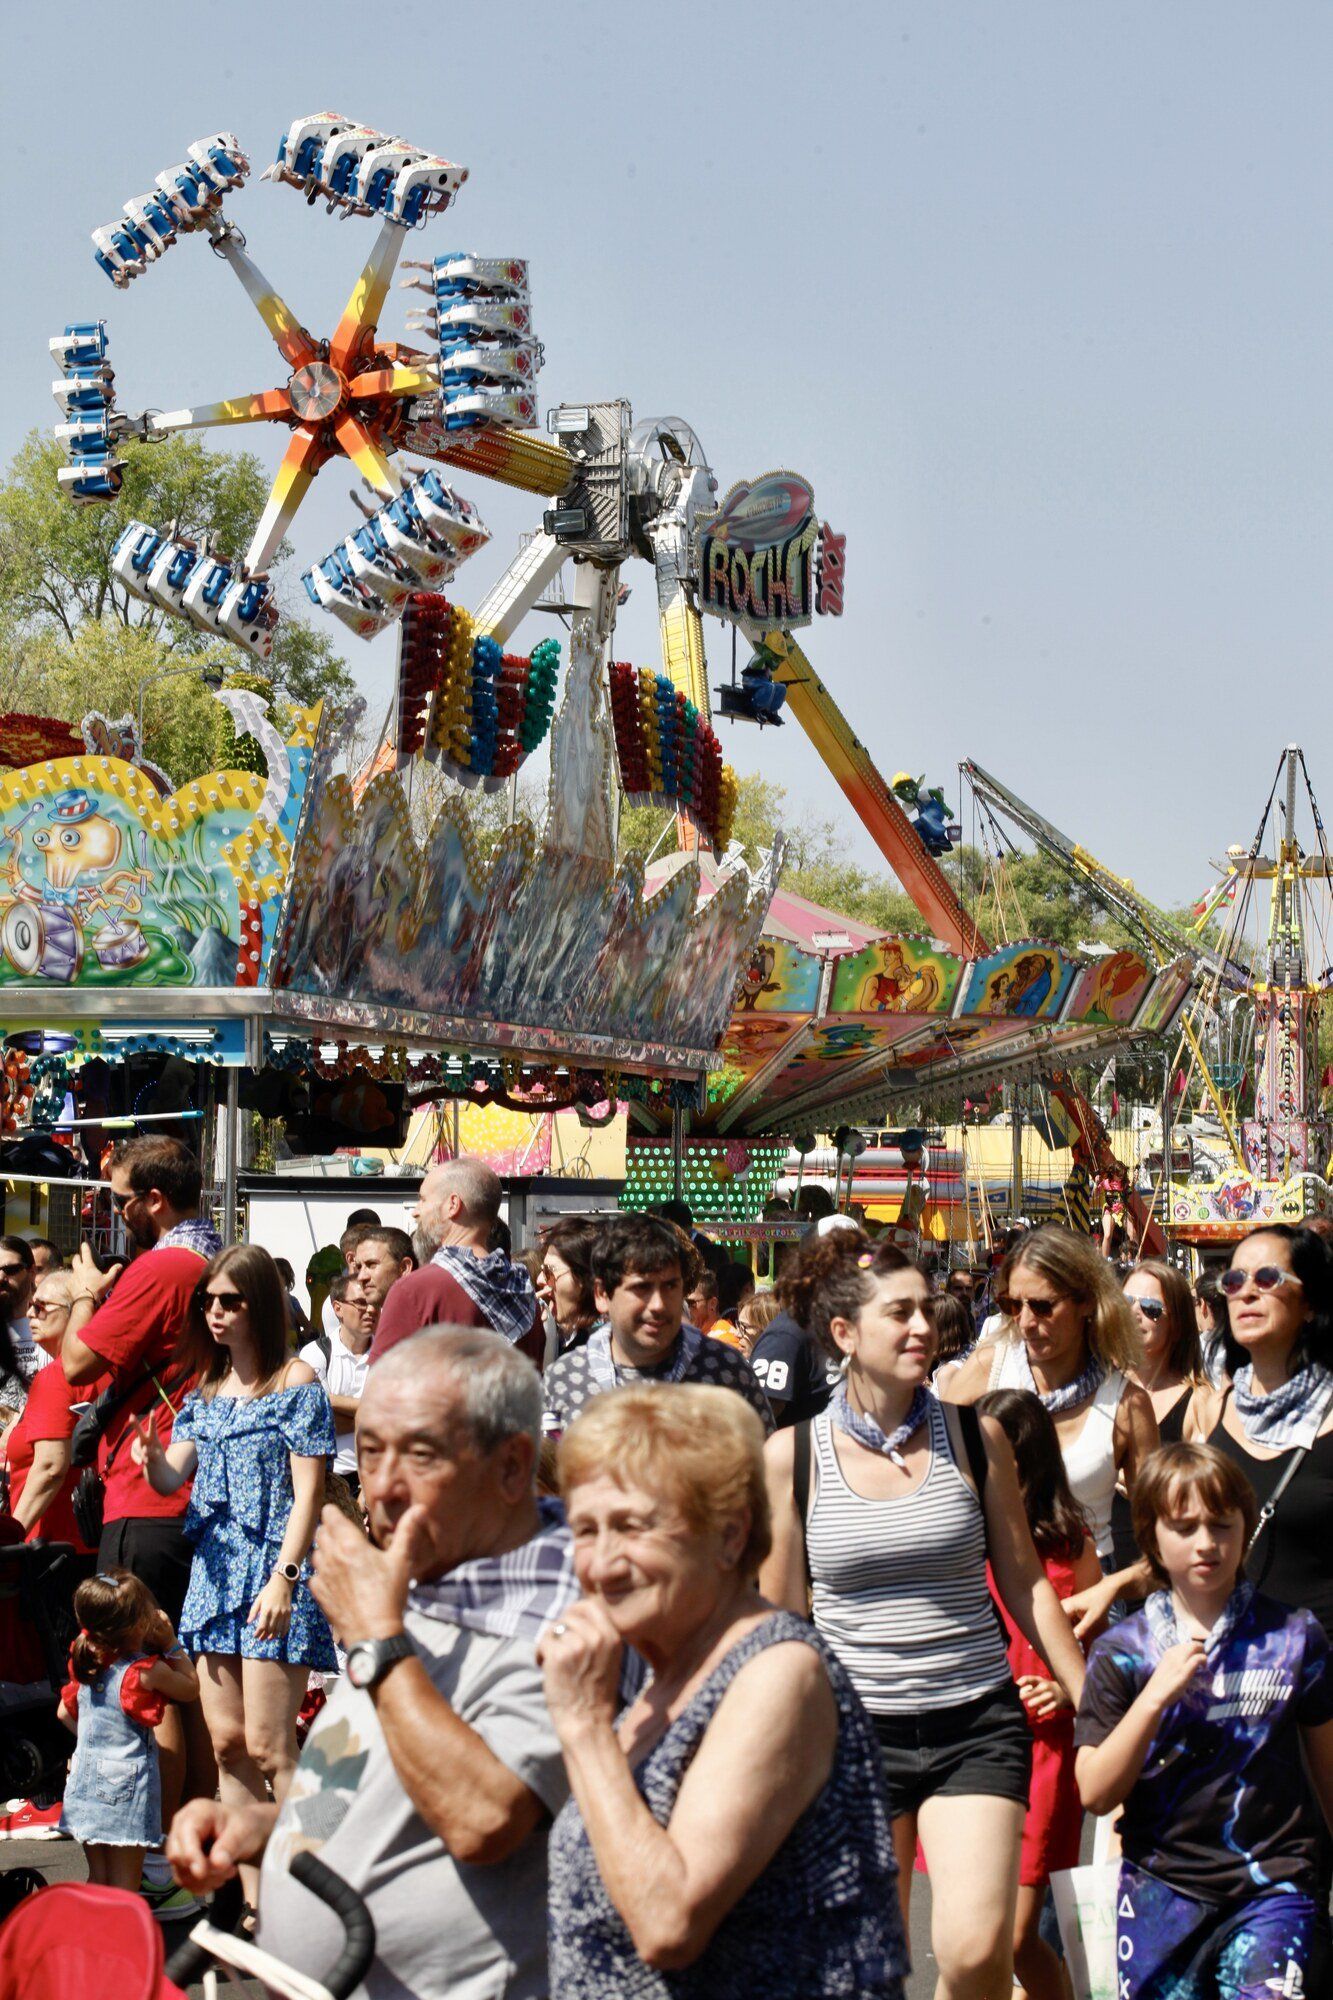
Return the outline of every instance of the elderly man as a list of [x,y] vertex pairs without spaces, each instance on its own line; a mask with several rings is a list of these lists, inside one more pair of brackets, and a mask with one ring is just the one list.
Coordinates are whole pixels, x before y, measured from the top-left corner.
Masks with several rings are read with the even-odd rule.
[[196,1800],[176,1817],[167,1848],[179,1879],[197,1891],[213,1887],[262,1851],[260,1942],[286,1962],[325,1980],[341,1946],[339,1924],[286,1872],[294,1854],[311,1850],[367,1897],[376,1928],[378,1950],[364,1989],[369,2000],[535,2000],[546,1994],[546,1841],[549,1822],[568,1794],[560,1748],[545,1706],[535,1644],[543,1628],[578,1599],[561,1511],[534,1493],[542,1395],[535,1369],[502,1338],[478,1329],[429,1329],[371,1371],[357,1418],[359,1466],[375,1548],[340,1513],[326,1508],[316,1545],[313,1589],[347,1651],[347,1670],[312,1729],[284,1804],[237,1807]]
[[502,1202],[501,1180],[482,1161],[464,1157],[431,1169],[421,1183],[417,1213],[417,1240],[430,1259],[420,1269],[398,1279],[383,1304],[371,1356],[372,1367],[400,1341],[423,1328],[443,1324],[486,1327],[498,1333],[540,1366],[544,1354],[545,1336],[539,1304],[526,1269],[489,1244]]

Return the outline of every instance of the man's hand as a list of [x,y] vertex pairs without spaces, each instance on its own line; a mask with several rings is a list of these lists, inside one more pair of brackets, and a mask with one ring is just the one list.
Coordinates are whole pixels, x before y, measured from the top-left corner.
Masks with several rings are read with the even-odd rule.
[[411,1581],[429,1557],[426,1509],[413,1505],[401,1517],[387,1546],[379,1550],[336,1507],[324,1506],[313,1554],[312,1593],[345,1647],[361,1640],[395,1636],[404,1629],[404,1615]]
[[612,1725],[615,1719],[623,1643],[602,1601],[594,1596],[574,1604],[544,1630],[538,1642],[537,1659],[544,1672],[544,1688],[549,1714],[562,1741],[588,1723]]
[[235,1874],[238,1862],[259,1860],[276,1821],[278,1806],[270,1804],[225,1805],[215,1800],[194,1799],[176,1812],[164,1847],[178,1885],[200,1893],[211,1892]]
[[71,1260],[70,1272],[72,1281],[71,1294],[73,1300],[86,1299],[96,1308],[110,1291],[124,1270],[124,1264],[116,1263],[106,1273],[99,1269],[88,1242],[82,1242]]

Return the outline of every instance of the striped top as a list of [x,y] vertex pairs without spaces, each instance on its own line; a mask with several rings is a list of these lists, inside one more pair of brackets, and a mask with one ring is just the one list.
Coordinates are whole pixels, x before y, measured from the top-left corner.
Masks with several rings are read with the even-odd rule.
[[872,1713],[907,1713],[962,1704],[1010,1681],[1005,1644],[987,1586],[985,1527],[980,1503],[955,1463],[942,1406],[932,1394],[929,1404],[931,1461],[920,1487],[896,1499],[867,1499],[851,1491],[838,1463],[827,1412],[812,1420],[816,1480],[806,1524],[814,1623]]

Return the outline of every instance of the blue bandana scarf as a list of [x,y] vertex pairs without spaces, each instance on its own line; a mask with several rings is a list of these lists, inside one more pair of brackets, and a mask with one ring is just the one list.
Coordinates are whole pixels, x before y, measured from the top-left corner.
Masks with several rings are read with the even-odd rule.
[[478,1307],[493,1330],[514,1345],[527,1336],[532,1329],[536,1311],[536,1297],[529,1274],[522,1264],[515,1263],[500,1249],[480,1258],[458,1244],[439,1247],[431,1261],[448,1272]]
[[1037,1396],[1049,1415],[1056,1417],[1078,1407],[1095,1395],[1106,1376],[1106,1368],[1096,1356],[1091,1355],[1084,1369],[1074,1380],[1057,1390],[1042,1393],[1037,1388],[1025,1342],[1020,1339],[1015,1342],[1019,1372],[1023,1379],[1023,1387]]
[[190,1218],[181,1221],[159,1238],[153,1249],[183,1248],[193,1251],[208,1262],[223,1249],[222,1239],[211,1223],[202,1218]]
[[837,1426],[865,1448],[887,1457],[899,1467],[905,1467],[902,1449],[917,1428],[927,1420],[931,1398],[930,1393],[923,1385],[917,1388],[906,1418],[890,1433],[886,1434],[873,1417],[852,1407],[843,1384],[837,1389],[830,1406],[830,1416]]
[[[1150,1635],[1160,1656],[1183,1641],[1171,1592],[1167,1589],[1154,1592],[1144,1603],[1144,1614]],[[1250,1581],[1240,1581],[1233,1591],[1205,1642],[1205,1659],[1220,1654],[1229,1641],[1238,1624],[1248,1610],[1255,1594],[1255,1586]]]
[[1329,1411],[1333,1390],[1333,1373],[1318,1363],[1308,1362],[1276,1390],[1266,1396],[1255,1393],[1252,1367],[1248,1364],[1237,1371],[1233,1386],[1234,1402],[1247,1442],[1277,1450],[1297,1446],[1309,1449]]
[[[663,1364],[658,1368],[635,1372],[655,1382],[677,1383],[683,1380],[702,1346],[703,1336],[692,1326],[685,1324]],[[589,1366],[600,1391],[615,1389],[618,1381],[611,1345],[610,1325],[604,1324],[594,1330],[587,1343],[585,1351]]]

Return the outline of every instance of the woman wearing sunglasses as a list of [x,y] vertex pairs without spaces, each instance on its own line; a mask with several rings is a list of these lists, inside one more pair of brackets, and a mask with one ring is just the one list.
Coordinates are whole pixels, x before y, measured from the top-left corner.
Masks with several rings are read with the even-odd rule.
[[[194,1297],[185,1346],[197,1387],[183,1400],[167,1448],[152,1425],[140,1427],[136,1454],[154,1491],[167,1494],[194,1477],[185,1526],[195,1552],[180,1624],[181,1641],[198,1660],[201,1702],[218,1765],[221,1802],[239,1806],[284,1797],[297,1759],[295,1724],[311,1670],[333,1670],[337,1664],[329,1629],[309,1590],[307,1559],[323,1503],[327,1465],[336,1445],[328,1396],[307,1363],[288,1357],[286,1295],[273,1259],[257,1245],[237,1245],[214,1256]],[[254,1904],[258,1871],[242,1869],[248,1901]]]
[[[1129,1375],[1149,1395],[1162,1444],[1181,1442],[1193,1392],[1208,1384],[1191,1288],[1181,1272],[1163,1261],[1148,1259],[1132,1268],[1124,1280],[1124,1296],[1134,1314],[1144,1356]],[[1119,1488],[1113,1499],[1112,1534],[1116,1572],[1121,1573],[1138,1560],[1129,1499]]]
[[42,1366],[34,1377],[22,1415],[8,1433],[5,1444],[10,1510],[29,1541],[40,1539],[70,1543],[81,1554],[92,1553],[78,1532],[71,1496],[78,1473],[71,1463],[71,1441],[76,1421],[75,1402],[85,1393],[68,1383],[59,1362],[71,1308],[73,1279],[69,1272],[55,1271],[38,1280],[28,1311],[31,1337],[54,1366]]
[[1002,1267],[995,1304],[1003,1317],[998,1333],[964,1363],[943,1391],[948,1400],[968,1404],[997,1389],[1022,1389],[1036,1394],[1054,1421],[1071,1490],[1088,1520],[1103,1568],[1113,1569],[1112,1504],[1118,1481],[1131,1496],[1138,1467],[1160,1441],[1152,1401],[1132,1375],[1143,1366],[1143,1349],[1136,1323],[1111,1267],[1088,1238],[1057,1225],[1045,1225],[1023,1236]]

